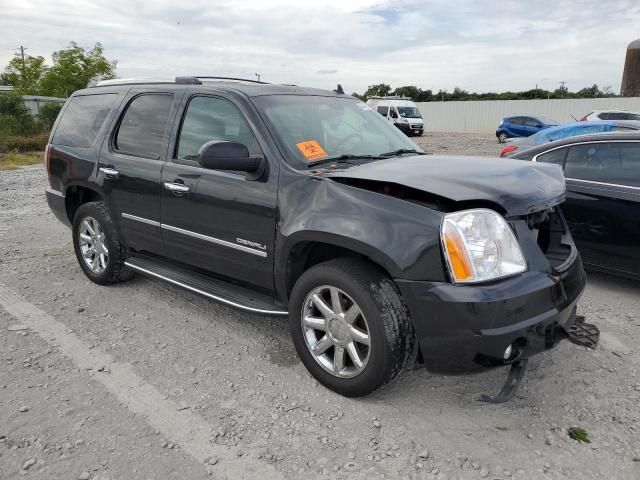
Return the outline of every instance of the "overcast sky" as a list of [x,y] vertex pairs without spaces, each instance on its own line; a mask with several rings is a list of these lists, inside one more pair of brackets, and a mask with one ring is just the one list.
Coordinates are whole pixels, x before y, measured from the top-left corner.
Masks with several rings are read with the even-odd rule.
[[473,91],[523,90],[536,87],[555,89],[562,80],[572,91],[594,83],[619,91],[626,46],[640,35],[640,0],[544,0],[532,1],[485,0],[373,1],[363,0],[188,0],[0,0],[0,66],[6,65],[21,44],[28,48],[27,54],[50,57],[51,51],[65,47],[72,39],[87,48],[100,41],[108,58],[118,60],[119,77],[168,77],[192,74],[250,77],[259,72],[264,81],[330,88],[341,82],[347,92],[361,92],[370,84],[384,82],[393,86],[416,85],[424,88],[452,90],[456,86]]

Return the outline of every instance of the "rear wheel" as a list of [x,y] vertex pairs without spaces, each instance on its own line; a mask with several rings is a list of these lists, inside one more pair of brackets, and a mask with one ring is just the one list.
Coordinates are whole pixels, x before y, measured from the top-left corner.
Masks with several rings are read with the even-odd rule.
[[365,395],[398,376],[408,362],[413,358],[416,348],[416,339],[407,309],[394,283],[376,267],[358,259],[337,259],[314,266],[303,274],[294,287],[291,295],[289,321],[295,347],[306,368],[323,385],[345,396],[358,396]]
[[498,136],[499,143],[505,143],[509,137],[508,136],[506,132],[500,132],[500,133]]
[[74,249],[80,266],[87,277],[94,282],[103,285],[128,280],[133,276],[133,272],[124,267],[125,250],[121,243],[106,206],[103,202],[90,202],[79,207],[75,215],[73,225],[73,233]]

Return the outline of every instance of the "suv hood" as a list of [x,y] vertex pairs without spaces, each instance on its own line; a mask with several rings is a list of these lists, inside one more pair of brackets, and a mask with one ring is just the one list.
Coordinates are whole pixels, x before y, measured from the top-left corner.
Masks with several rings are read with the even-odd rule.
[[477,201],[488,201],[498,204],[511,216],[525,215],[558,204],[564,200],[565,184],[563,173],[559,166],[525,161],[479,157],[422,155],[399,157],[375,161],[342,170],[324,172],[325,177],[394,183],[449,199],[456,202]]

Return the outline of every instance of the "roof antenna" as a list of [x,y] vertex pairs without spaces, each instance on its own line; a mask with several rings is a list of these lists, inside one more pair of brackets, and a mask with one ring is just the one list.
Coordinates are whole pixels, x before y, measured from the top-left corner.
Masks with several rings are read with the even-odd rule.
[[335,93],[340,94],[344,94],[344,91],[342,86],[340,85],[342,84],[337,84],[337,88],[334,91]]

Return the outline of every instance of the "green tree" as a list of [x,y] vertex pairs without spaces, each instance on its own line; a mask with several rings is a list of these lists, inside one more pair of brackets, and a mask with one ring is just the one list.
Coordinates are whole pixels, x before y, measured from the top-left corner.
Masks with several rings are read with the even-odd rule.
[[55,102],[48,102],[43,104],[39,111],[38,116],[43,125],[49,130],[51,129],[59,113],[62,108],[62,104]]
[[35,130],[35,123],[21,96],[14,93],[0,95],[0,136],[7,135],[30,134]]
[[66,97],[75,91],[86,87],[90,81],[115,78],[117,62],[108,60],[103,54],[104,50],[100,43],[96,43],[92,49],[84,49],[75,42],[71,42],[68,48],[54,52],[52,56],[53,66],[47,70],[42,80],[40,94],[51,96]]
[[603,96],[603,95],[599,88],[597,84],[595,84],[590,87],[586,87],[576,92],[576,96],[584,98],[594,98]]
[[370,85],[364,94],[364,98],[368,98],[372,96],[384,96],[388,95],[392,91],[391,86],[387,84],[382,83],[378,84]]
[[45,59],[41,56],[26,56],[23,64],[22,59],[17,57],[12,59],[4,69],[4,73],[0,75],[0,84],[9,85],[13,86],[16,92],[20,94],[25,94],[38,95],[41,81],[46,72],[47,68],[45,64]]

